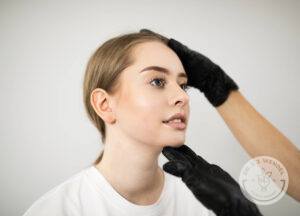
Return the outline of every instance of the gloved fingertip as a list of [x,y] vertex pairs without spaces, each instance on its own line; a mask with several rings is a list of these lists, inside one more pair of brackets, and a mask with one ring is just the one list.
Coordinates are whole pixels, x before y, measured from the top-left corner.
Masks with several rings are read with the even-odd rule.
[[139,31],[141,33],[154,33],[154,32],[148,29],[144,28]]
[[181,177],[186,169],[187,169],[187,165],[183,162],[179,161],[170,161],[163,165],[163,170],[171,174],[176,176]]
[[175,39],[171,38],[168,40],[168,46],[173,49],[176,48],[176,43],[177,45],[176,41],[177,42]]

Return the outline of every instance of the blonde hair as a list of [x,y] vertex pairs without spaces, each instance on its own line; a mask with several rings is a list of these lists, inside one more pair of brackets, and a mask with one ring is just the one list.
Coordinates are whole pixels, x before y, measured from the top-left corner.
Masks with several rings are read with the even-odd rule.
[[[98,130],[100,132],[102,143],[105,144],[106,132],[105,122],[101,118],[95,111],[90,103],[90,99],[92,91],[97,88],[101,88],[110,94],[114,94],[117,90],[119,86],[118,78],[123,70],[133,64],[132,49],[138,44],[149,41],[158,41],[167,45],[168,39],[161,35],[153,32],[147,29],[143,29],[138,32],[123,34],[108,40],[101,45],[92,55],[88,61],[84,76],[83,85],[83,102],[89,119]],[[95,164],[99,163],[102,157],[102,153],[94,163]]]

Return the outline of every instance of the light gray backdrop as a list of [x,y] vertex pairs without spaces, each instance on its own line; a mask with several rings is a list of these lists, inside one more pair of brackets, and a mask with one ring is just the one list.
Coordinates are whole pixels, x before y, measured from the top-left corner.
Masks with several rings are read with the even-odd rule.
[[[206,1],[144,1],[140,0],[132,1],[57,1],[23,1],[1,0],[0,5],[0,64],[1,70],[0,91],[1,101],[0,124],[0,166],[1,170],[0,185],[0,215],[6,216],[21,215],[32,203],[46,192],[90,164],[95,159],[102,147],[97,131],[87,119],[82,102],[82,78],[87,61],[93,50],[106,40],[119,34],[146,28],[177,39],[194,49],[206,55],[221,66],[239,85],[242,93],[258,111],[278,128],[299,147],[300,109],[299,85],[300,1],[275,0],[223,1],[210,0]],[[239,144],[216,111],[197,90],[191,89],[189,93],[191,97],[191,108],[190,123],[187,133],[187,144],[210,162],[219,164],[237,180],[242,166],[248,161],[249,157]],[[299,215],[300,204],[288,196],[273,205],[259,207],[265,215]],[[160,165],[167,161],[161,154]]]

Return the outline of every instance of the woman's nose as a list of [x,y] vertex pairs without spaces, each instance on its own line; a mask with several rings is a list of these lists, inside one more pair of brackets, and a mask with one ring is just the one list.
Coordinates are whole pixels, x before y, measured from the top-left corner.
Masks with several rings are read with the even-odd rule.
[[181,103],[182,105],[183,106],[189,103],[189,96],[185,90],[180,87],[182,86],[176,85],[178,86],[174,87],[172,96],[172,102],[173,100],[172,104],[174,104]]

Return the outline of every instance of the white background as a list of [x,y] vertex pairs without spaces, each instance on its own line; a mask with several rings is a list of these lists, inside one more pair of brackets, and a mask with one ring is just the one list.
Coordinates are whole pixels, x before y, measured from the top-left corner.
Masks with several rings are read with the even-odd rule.
[[[1,0],[0,5],[0,95],[1,101],[0,124],[0,166],[1,170],[0,185],[0,216],[21,215],[32,203],[46,192],[93,162],[102,148],[100,136],[85,114],[82,99],[82,80],[87,60],[95,49],[106,40],[117,35],[146,28],[176,39],[207,56],[222,67],[238,84],[241,92],[258,111],[299,147],[300,109],[299,85],[300,1],[275,0],[223,1],[210,0],[206,1],[144,1],[140,0],[132,1],[53,1],[23,1]],[[196,89],[189,89],[191,110],[186,142],[192,149],[210,162],[220,165],[237,180],[242,167],[250,158],[233,136],[218,113]],[[300,204],[287,195],[278,202],[272,205],[259,207],[264,215],[299,215]],[[166,161],[165,156],[160,155],[160,166]]]

